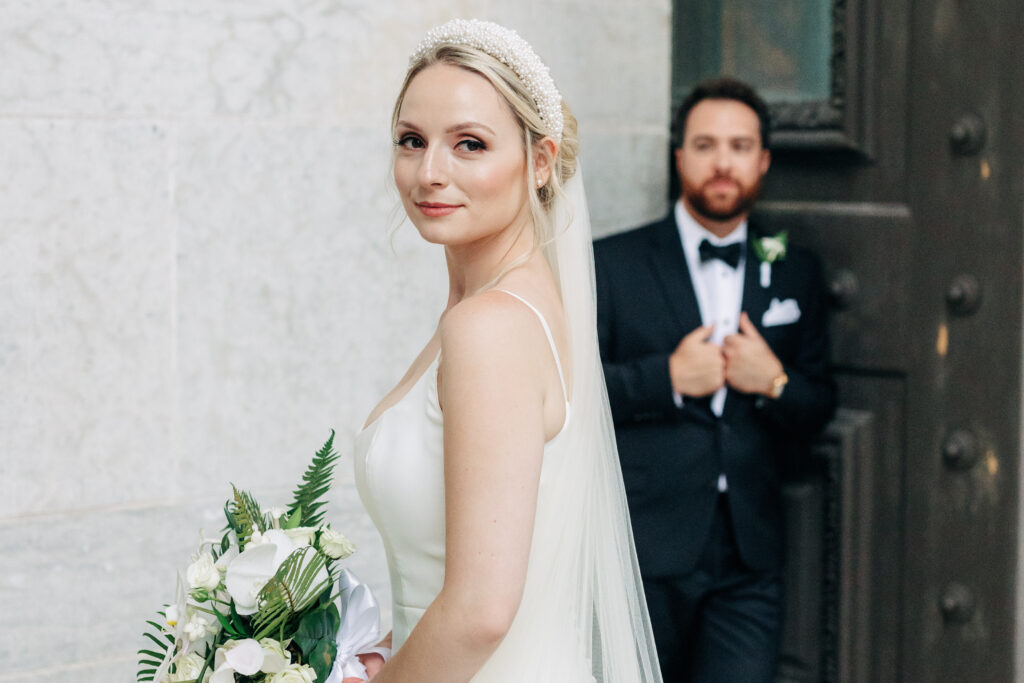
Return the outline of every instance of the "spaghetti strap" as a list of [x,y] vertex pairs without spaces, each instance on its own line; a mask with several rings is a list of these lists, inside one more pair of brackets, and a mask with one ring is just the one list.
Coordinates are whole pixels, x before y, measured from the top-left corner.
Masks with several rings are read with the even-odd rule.
[[551,349],[562,389],[565,403],[567,407],[570,406],[566,383],[557,348],[547,321],[537,308],[528,301],[519,295],[505,289],[496,289],[495,291],[503,292],[517,299],[534,312],[539,319]]

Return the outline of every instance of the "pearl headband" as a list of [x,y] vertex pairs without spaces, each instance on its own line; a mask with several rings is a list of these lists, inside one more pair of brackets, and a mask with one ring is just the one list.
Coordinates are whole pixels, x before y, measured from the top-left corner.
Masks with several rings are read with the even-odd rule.
[[473,19],[455,19],[429,30],[410,59],[410,63],[415,63],[437,47],[444,45],[464,45],[481,50],[504,64],[514,71],[535,102],[540,117],[548,129],[549,133],[560,142],[563,128],[562,99],[546,67],[527,42],[514,31],[491,22]]

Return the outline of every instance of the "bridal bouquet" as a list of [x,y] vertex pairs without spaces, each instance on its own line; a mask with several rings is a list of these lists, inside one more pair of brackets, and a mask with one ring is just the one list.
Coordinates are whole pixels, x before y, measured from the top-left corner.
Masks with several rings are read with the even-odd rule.
[[344,536],[323,522],[323,495],[328,491],[338,454],[332,449],[334,431],[307,469],[288,508],[263,511],[251,494],[233,487],[233,496],[225,503],[226,529],[220,540],[203,538],[183,577],[179,572],[176,600],[160,612],[161,621],[147,621],[147,648],[140,650],[138,680],[159,683],[339,683],[346,679],[364,679],[365,671],[355,655],[372,648],[379,636],[379,612],[371,592],[338,564],[356,549]]

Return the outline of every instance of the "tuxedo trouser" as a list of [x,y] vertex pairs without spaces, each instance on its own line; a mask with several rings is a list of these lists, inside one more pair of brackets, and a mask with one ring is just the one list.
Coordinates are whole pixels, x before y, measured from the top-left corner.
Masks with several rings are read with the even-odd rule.
[[663,676],[665,683],[771,683],[774,677],[781,637],[782,600],[782,581],[779,572],[753,572],[743,563],[738,550],[726,493],[719,496],[710,535],[695,570],[686,576],[644,577],[644,587]]

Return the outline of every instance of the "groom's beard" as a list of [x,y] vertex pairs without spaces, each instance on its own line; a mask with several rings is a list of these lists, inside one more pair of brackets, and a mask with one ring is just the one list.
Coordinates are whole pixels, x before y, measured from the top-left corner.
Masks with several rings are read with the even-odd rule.
[[[749,185],[744,185],[739,181],[729,176],[717,176],[698,186],[693,185],[683,178],[682,183],[683,196],[694,210],[703,217],[716,221],[728,221],[749,211],[755,203],[759,195],[762,184],[763,176],[758,177],[756,181]],[[724,178],[732,182],[738,187],[738,191],[734,198],[722,200],[714,196],[707,187],[712,183]]]

